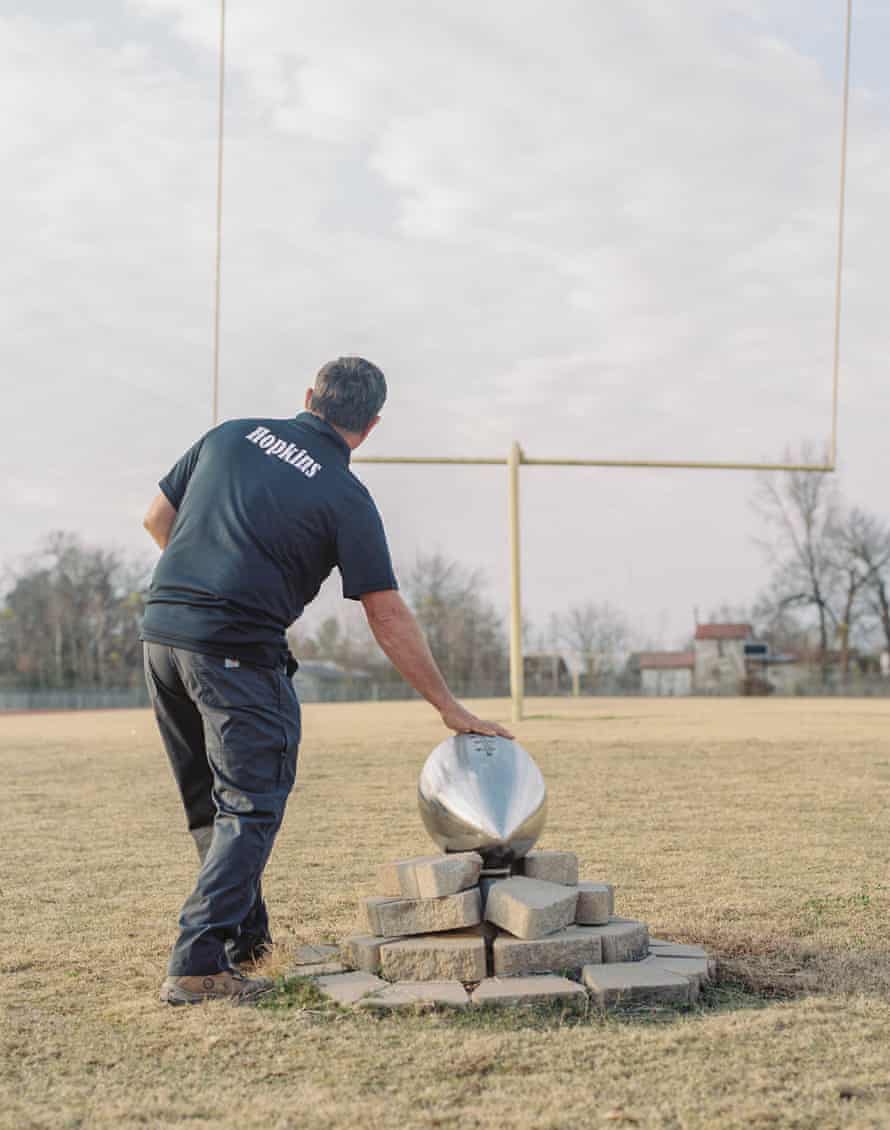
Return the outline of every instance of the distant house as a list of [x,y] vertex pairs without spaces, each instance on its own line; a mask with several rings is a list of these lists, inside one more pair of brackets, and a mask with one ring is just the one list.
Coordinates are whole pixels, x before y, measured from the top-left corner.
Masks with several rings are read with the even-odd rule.
[[697,693],[724,693],[738,690],[747,677],[747,659],[752,656],[751,649],[761,649],[767,646],[757,644],[753,637],[753,627],[747,623],[708,623],[697,625],[694,638],[694,669],[693,686]]
[[691,651],[662,651],[641,653],[636,659],[640,674],[640,688],[643,694],[656,695],[767,693],[774,689],[786,690],[791,683],[790,668],[795,661],[789,656],[770,656],[769,645],[756,639],[749,623],[708,623],[697,625]]
[[526,692],[532,694],[557,694],[573,688],[573,671],[566,656],[556,652],[536,652],[523,655],[524,683]]
[[822,651],[817,648],[790,649],[773,653],[769,643],[756,637],[750,623],[711,622],[696,625],[691,651],[655,651],[634,654],[628,664],[629,676],[645,695],[729,695],[798,694],[824,687],[846,687],[852,681],[880,680],[881,676],[890,676],[890,653],[885,658],[860,654],[854,647],[845,653],[835,650]]
[[749,657],[747,664],[747,685],[750,689],[747,693],[770,693],[775,692],[786,695],[796,693],[801,685],[805,684],[811,676],[811,669],[800,662],[799,657],[794,654],[773,654],[765,643],[763,655]]
[[642,693],[646,695],[665,696],[691,695],[693,688],[693,676],[695,665],[695,656],[693,652],[656,651],[639,653],[636,658],[640,673]]

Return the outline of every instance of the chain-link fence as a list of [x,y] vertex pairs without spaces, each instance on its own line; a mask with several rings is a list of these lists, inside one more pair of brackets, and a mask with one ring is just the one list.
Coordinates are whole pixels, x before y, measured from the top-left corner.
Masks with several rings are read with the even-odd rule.
[[149,705],[147,690],[143,687],[99,690],[95,689],[30,690],[26,689],[0,690],[0,712],[109,709],[145,707]]

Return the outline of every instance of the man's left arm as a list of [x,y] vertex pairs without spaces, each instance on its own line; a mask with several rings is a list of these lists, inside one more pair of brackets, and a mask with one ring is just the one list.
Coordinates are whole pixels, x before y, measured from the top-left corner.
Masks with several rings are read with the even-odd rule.
[[165,549],[169,541],[173,525],[177,515],[177,510],[167,498],[162,491],[152,500],[142,524],[161,550]]
[[188,450],[159,482],[161,490],[153,500],[142,524],[161,550],[165,549],[170,539],[172,528],[186,491],[189,482],[197,464],[206,436],[204,436]]

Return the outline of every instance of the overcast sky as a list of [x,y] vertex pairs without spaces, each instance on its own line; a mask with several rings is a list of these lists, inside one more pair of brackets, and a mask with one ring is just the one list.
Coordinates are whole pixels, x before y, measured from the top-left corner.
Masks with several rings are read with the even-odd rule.
[[[777,460],[790,445],[828,442],[844,0],[626,0],[424,0],[229,0],[221,410],[224,417],[295,414],[318,365],[339,353],[362,353],[385,368],[391,396],[367,454],[503,455],[515,437],[530,456]],[[0,241],[3,246],[0,363],[6,425],[0,459],[0,559],[28,552],[48,530],[63,528],[153,559],[140,519],[162,473],[210,424],[215,175],[217,5],[214,0],[28,0],[0,0]],[[604,599],[624,608],[648,642],[676,643],[690,630],[693,609],[749,602],[765,582],[749,474],[525,469],[522,479],[526,615],[539,624],[571,603]],[[850,499],[886,515],[890,216],[890,10],[884,0],[855,0],[840,443],[843,489]],[[356,468],[379,500],[397,563],[407,569],[419,550],[439,549],[485,571],[492,600],[507,608],[506,473],[502,468]],[[335,582],[322,597],[324,611],[339,606]]]

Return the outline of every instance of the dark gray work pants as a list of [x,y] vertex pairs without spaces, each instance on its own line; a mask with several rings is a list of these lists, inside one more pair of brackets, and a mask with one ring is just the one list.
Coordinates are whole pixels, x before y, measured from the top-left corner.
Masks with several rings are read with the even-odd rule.
[[236,666],[221,658],[154,643],[144,643],[145,674],[154,710],[202,864],[195,889],[186,901],[180,915],[180,934],[167,968],[170,976],[207,975],[226,969],[268,937],[268,921],[260,881],[295,780],[300,730],[300,708],[293,685],[282,670],[243,664]]

